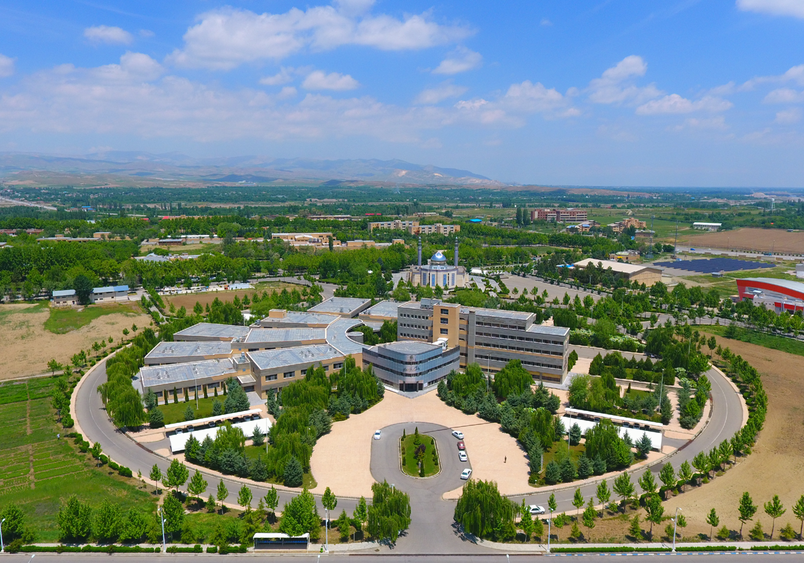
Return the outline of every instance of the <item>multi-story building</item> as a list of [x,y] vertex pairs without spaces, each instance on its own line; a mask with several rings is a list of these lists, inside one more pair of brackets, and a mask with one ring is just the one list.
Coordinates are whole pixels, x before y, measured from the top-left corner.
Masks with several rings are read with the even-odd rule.
[[459,368],[460,357],[459,348],[455,347],[446,349],[442,345],[411,341],[399,341],[378,345],[364,350],[363,355],[364,365],[371,365],[376,376],[385,384],[401,391],[416,392],[431,386],[446,378],[450,372]]
[[646,229],[646,221],[641,221],[633,217],[628,217],[622,220],[608,225],[616,233],[620,233],[632,227],[636,229]]
[[571,209],[537,209],[531,211],[531,221],[541,220],[551,222],[566,222],[587,221],[587,211],[583,209]]
[[373,222],[369,223],[370,232],[376,229],[385,229],[404,230],[413,235],[430,234],[452,235],[456,233],[460,232],[460,225],[438,223],[422,225],[417,221],[394,220],[394,221]]
[[388,230],[405,230],[410,232],[410,229],[417,228],[419,227],[419,221],[414,221],[398,220],[388,221],[370,222],[369,225],[370,233],[375,229]]
[[398,339],[403,340],[414,340],[432,343],[444,338],[446,348],[459,348],[461,368],[476,362],[488,372],[499,372],[510,360],[519,360],[535,379],[562,382],[567,372],[569,329],[561,327],[543,326],[535,323],[536,315],[532,313],[469,307],[441,302],[435,299],[424,299],[419,302],[411,302],[400,305],[398,311]]

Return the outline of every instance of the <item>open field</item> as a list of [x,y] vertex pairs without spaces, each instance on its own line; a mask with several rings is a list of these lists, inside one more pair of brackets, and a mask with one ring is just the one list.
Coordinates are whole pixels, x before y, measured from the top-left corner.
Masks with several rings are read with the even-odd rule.
[[[0,318],[4,331],[4,337],[0,343],[0,380],[11,379],[48,372],[47,363],[52,358],[61,363],[68,363],[72,355],[81,350],[89,349],[93,342],[112,337],[119,339],[124,328],[130,329],[133,324],[143,327],[148,326],[152,320],[144,314],[133,314],[133,310],[117,305],[113,305],[113,312],[89,320],[89,324],[85,324],[64,334],[54,334],[46,329],[45,324],[51,319],[51,312],[47,304],[0,305]],[[82,314],[66,313],[64,318],[68,321],[62,328],[79,323],[83,323],[86,319]],[[106,306],[97,306],[98,310],[106,311]],[[97,307],[92,306],[85,309],[90,312]]]
[[[801,376],[804,371],[804,357],[771,350],[756,345],[716,336],[719,346],[728,347],[760,371],[769,400],[769,408],[765,425],[752,454],[710,484],[678,496],[665,503],[665,510],[668,514],[680,506],[690,523],[685,536],[691,533],[708,533],[709,528],[704,519],[713,507],[721,517],[721,526],[725,524],[732,530],[739,530],[737,505],[743,492],[748,491],[760,509],[754,518],[761,521],[766,533],[770,531],[771,520],[762,510],[762,505],[778,493],[788,512],[776,522],[777,538],[779,529],[789,522],[798,530],[798,523],[790,509],[804,492],[804,434],[804,408],[800,394]],[[748,523],[744,532],[745,536],[753,523]]]
[[710,247],[731,250],[742,250],[762,252],[773,252],[800,254],[804,249],[804,232],[790,232],[780,229],[770,229],[742,228],[737,230],[712,233],[704,232],[697,234],[691,234],[685,238],[686,242],[705,248]]
[[76,308],[68,307],[58,308],[50,307],[50,316],[44,324],[45,329],[55,334],[64,334],[80,328],[89,324],[94,320],[106,315],[119,314],[133,317],[141,313],[141,307],[136,303],[129,304],[97,305]]
[[[754,330],[736,327],[736,336],[734,339],[779,351],[800,356],[804,356],[804,342],[761,332]],[[700,325],[699,330],[720,336],[723,336],[726,330],[726,326],[714,326]]]
[[213,302],[216,298],[223,302],[228,301],[232,301],[236,295],[240,300],[245,296],[251,297],[256,293],[268,292],[266,293],[280,292],[284,289],[291,291],[295,289],[300,291],[303,287],[297,284],[278,282],[264,282],[258,283],[254,289],[230,291],[213,291],[200,293],[186,294],[171,296],[163,296],[163,300],[168,304],[173,303],[176,308],[184,306],[187,311],[191,311],[197,301],[203,306]]
[[7,383],[0,386],[0,424],[4,429],[0,437],[0,449],[3,453],[3,462],[0,467],[0,508],[12,502],[19,504],[26,515],[27,524],[35,529],[38,541],[53,542],[59,538],[56,517],[62,501],[72,494],[96,507],[103,500],[111,500],[125,511],[137,507],[149,513],[155,511],[155,497],[126,483],[123,479],[111,475],[108,467],[97,469],[88,455],[78,453],[67,440],[55,437],[58,431],[49,395],[56,378],[38,378],[19,383]]

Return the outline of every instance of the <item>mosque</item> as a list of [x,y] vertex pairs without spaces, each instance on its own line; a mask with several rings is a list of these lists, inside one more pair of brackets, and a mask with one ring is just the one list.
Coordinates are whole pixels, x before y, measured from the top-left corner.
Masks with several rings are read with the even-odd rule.
[[418,243],[418,265],[410,268],[408,280],[413,286],[428,285],[433,288],[438,287],[445,289],[461,288],[467,286],[468,276],[465,267],[458,265],[459,255],[459,247],[457,237],[455,242],[454,265],[449,265],[445,256],[441,250],[437,251],[428,261],[428,265],[422,265],[422,243],[420,237]]

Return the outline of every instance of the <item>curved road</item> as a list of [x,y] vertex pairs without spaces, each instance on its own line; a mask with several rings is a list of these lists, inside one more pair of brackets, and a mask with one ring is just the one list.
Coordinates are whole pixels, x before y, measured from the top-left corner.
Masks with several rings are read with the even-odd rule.
[[[382,440],[372,441],[371,472],[377,481],[386,480],[411,495],[412,526],[391,551],[406,554],[423,554],[487,553],[487,549],[478,546],[460,533],[453,521],[455,501],[442,500],[443,493],[460,487],[460,471],[471,464],[458,462],[456,444],[449,428],[423,421],[414,424],[396,425],[383,428]],[[100,442],[106,455],[135,472],[141,471],[147,482],[151,467],[156,463],[164,473],[169,465],[168,460],[139,445],[112,425],[95,388],[106,380],[104,361],[87,377],[76,397],[75,410],[85,438],[91,442]],[[707,374],[712,384],[712,409],[709,423],[697,438],[670,458],[676,470],[684,460],[690,461],[699,451],[707,452],[738,431],[742,422],[742,406],[739,397],[724,376],[712,369]],[[420,479],[403,475],[400,470],[397,444],[403,428],[412,431],[415,426],[434,437],[439,447],[441,473],[434,478]],[[554,490],[559,512],[575,510],[571,503],[577,485],[571,484]],[[223,477],[229,493],[228,502],[234,504],[242,482],[228,477]],[[200,470],[209,484],[206,494],[213,493],[222,477],[204,470]],[[549,494],[537,491],[525,497],[526,503],[546,505]],[[255,504],[264,496],[270,487],[249,482]],[[596,494],[596,481],[580,486],[582,493],[587,499]],[[350,499],[339,499],[336,514],[344,507],[350,513],[357,502]],[[280,490],[280,507],[296,493]],[[632,472],[632,481],[638,491],[637,480],[644,470]],[[481,451],[467,451],[471,463],[471,455],[482,455]],[[663,465],[658,463],[651,470],[657,474]],[[512,499],[521,503],[521,495]],[[324,514],[319,498],[319,512]]]

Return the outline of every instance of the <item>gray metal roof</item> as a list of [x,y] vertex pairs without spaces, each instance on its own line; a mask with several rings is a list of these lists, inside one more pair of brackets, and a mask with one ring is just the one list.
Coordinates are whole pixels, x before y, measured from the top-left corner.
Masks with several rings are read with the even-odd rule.
[[337,314],[353,314],[362,307],[371,302],[371,299],[335,297],[332,297],[309,309],[310,312]]
[[180,384],[186,382],[212,378],[236,373],[230,358],[226,358],[157,366],[146,366],[141,369],[138,375],[144,389],[155,386],[169,384]]
[[365,346],[356,342],[345,334],[351,329],[362,324],[358,319],[346,318],[338,318],[326,328],[326,333],[327,343],[339,350],[345,355],[362,353]]
[[430,352],[436,349],[441,349],[440,345],[422,342],[412,341],[398,341],[389,343],[378,345],[379,348],[384,348],[388,350],[402,354],[408,354],[413,355]]
[[52,296],[55,297],[65,297],[72,296],[76,295],[76,291],[73,289],[69,289],[65,290],[57,290],[52,292]]
[[295,342],[301,342],[315,340],[325,341],[326,337],[326,329],[322,328],[255,328],[250,330],[244,341],[246,343],[256,343]]
[[399,302],[385,300],[378,303],[360,313],[361,316],[369,316],[386,317],[397,318],[398,314],[398,308],[400,304]]
[[177,357],[195,357],[201,359],[206,356],[223,355],[227,355],[231,354],[231,343],[224,341],[179,341],[175,342],[160,342],[146,355],[145,359],[159,359],[163,358],[167,359]]
[[475,308],[473,307],[468,309],[474,311],[476,315],[506,319],[527,320],[536,314],[535,313],[527,312],[485,308]]
[[563,327],[550,326],[546,326],[534,324],[530,326],[526,331],[532,333],[537,333],[559,336],[566,336],[569,332],[569,328]]
[[306,312],[287,311],[284,317],[267,317],[260,320],[260,324],[265,327],[273,325],[291,324],[315,326],[325,326],[333,321],[333,316],[330,314]]
[[230,339],[247,336],[250,328],[243,326],[207,323],[199,323],[175,333],[175,336],[186,338],[198,337],[205,338],[211,338]]
[[344,355],[330,345],[324,344],[319,345],[312,345],[250,352],[247,354],[258,370],[280,369],[288,366],[292,366],[302,364],[310,364],[343,357]]

